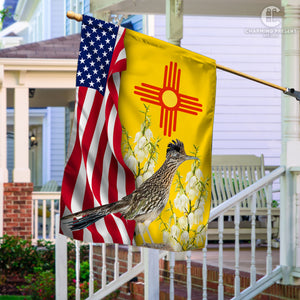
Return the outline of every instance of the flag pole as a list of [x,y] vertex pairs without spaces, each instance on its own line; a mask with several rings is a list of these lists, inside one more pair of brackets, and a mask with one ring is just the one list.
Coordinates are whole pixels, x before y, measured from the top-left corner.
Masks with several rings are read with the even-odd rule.
[[[216,64],[216,68],[233,74],[253,81],[257,82],[261,84],[266,85],[272,88],[280,90],[285,94],[294,97],[299,101],[300,101],[300,92],[295,90],[294,88],[286,88],[269,82],[250,75],[229,68],[218,64]],[[73,19],[79,22],[83,20],[82,14],[79,14],[72,11],[68,11],[66,16],[70,19]]]

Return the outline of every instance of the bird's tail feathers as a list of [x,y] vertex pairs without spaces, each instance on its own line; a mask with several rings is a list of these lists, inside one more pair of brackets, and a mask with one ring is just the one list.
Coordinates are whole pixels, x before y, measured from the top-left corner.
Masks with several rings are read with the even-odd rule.
[[[85,228],[91,225],[104,217],[109,214],[113,213],[120,212],[120,201],[116,201],[118,202],[111,203],[93,208],[66,216],[62,217],[62,221],[69,219],[73,219],[72,220],[66,223],[70,228],[73,231],[80,230]],[[78,217],[81,219],[75,219],[74,221],[74,218],[78,218]]]

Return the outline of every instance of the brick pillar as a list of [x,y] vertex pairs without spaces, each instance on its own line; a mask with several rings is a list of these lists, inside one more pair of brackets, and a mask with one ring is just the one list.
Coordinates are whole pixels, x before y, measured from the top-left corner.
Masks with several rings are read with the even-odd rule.
[[32,231],[32,199],[33,183],[4,183],[4,193],[3,230],[3,234],[11,235],[20,237],[24,239],[31,239]]

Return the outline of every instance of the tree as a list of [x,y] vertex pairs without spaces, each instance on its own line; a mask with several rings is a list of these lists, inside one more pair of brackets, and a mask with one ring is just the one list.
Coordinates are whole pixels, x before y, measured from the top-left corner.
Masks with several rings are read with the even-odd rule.
[[4,9],[0,10],[0,29],[2,29],[2,25],[5,18],[7,17],[11,17],[10,8],[11,7],[6,7],[8,8],[2,8]]

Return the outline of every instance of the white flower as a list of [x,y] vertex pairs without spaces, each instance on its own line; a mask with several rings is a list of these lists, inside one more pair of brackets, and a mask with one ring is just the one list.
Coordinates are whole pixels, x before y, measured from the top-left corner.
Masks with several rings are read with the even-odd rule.
[[138,142],[139,140],[142,136],[142,132],[137,132],[135,138],[134,142]]
[[187,231],[183,231],[185,232],[182,232],[180,240],[184,243],[187,243],[189,240],[189,233]]
[[204,210],[204,206],[205,198],[203,197],[198,197],[195,202],[195,207],[198,208],[200,206],[202,206]]
[[199,224],[202,220],[203,222],[203,210],[200,206],[200,208],[196,209],[194,213],[194,222],[195,224]]
[[135,157],[132,155],[125,157],[125,162],[127,166],[128,166],[130,170],[136,172],[137,165],[137,161]]
[[180,230],[178,226],[174,225],[171,227],[171,229],[170,233],[173,238],[177,238],[179,236],[180,232]]
[[168,243],[169,242],[171,238],[170,234],[166,231],[164,231],[163,234],[163,241],[164,243]]
[[180,195],[176,200],[175,198],[176,202],[174,200],[174,204],[176,208],[183,212],[188,210],[189,205],[189,201],[188,197],[184,194]]
[[197,188],[192,188],[189,186],[187,186],[186,189],[188,195],[190,199],[194,199],[195,197],[199,195],[199,192]]
[[175,208],[179,209],[177,208],[180,207],[180,202],[179,198],[180,200],[180,196],[181,195],[177,194],[174,200],[174,204]]
[[142,150],[137,150],[137,152],[135,148],[135,153],[134,151],[137,161],[141,163],[146,157],[146,155],[144,151]]
[[153,160],[150,160],[146,163],[145,164],[143,168],[143,171],[146,172],[147,172],[147,171],[152,173],[153,175],[154,171],[155,163]]
[[201,176],[202,178],[203,176],[202,172],[200,168],[197,168],[195,172],[195,175],[198,180],[200,180]]
[[183,216],[179,218],[178,221],[179,227],[183,230],[185,230],[188,224],[187,219],[185,216]]
[[148,128],[147,130],[146,128],[145,135],[146,139],[149,141],[153,136],[152,131]]
[[148,172],[151,172],[153,175],[154,171],[154,167],[153,164],[150,164],[148,167]]
[[193,175],[191,171],[187,173],[186,178],[186,182],[189,182],[190,179]]
[[190,188],[194,188],[196,185],[197,181],[197,177],[196,176],[192,176],[189,180],[189,184],[188,182]]
[[136,179],[136,187],[139,187],[143,182],[143,177],[142,176],[138,176]]
[[144,173],[143,178],[144,182],[145,181],[153,175],[153,173],[152,173],[148,171],[149,172]]
[[146,136],[142,136],[138,141],[137,145],[139,149],[143,149],[147,143],[147,141],[145,137]]
[[193,226],[194,222],[194,214],[192,211],[188,216],[188,224],[191,226]]
[[182,246],[179,244],[181,243],[179,243],[174,239],[171,240],[172,247],[174,251],[183,251]]
[[196,238],[195,242],[196,240],[196,245],[203,244],[204,244],[205,236],[203,232],[202,232],[198,234],[197,234]]
[[204,226],[203,225],[200,225],[197,227],[197,231],[196,229],[197,234],[201,233],[203,229]]

